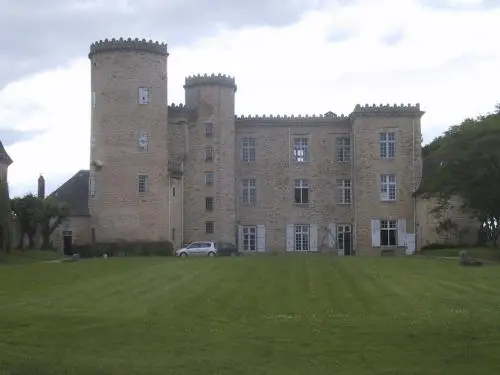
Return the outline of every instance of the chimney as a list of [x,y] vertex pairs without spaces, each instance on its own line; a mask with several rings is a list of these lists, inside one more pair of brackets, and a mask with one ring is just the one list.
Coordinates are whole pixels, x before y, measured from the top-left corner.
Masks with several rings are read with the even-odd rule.
[[38,180],[38,196],[40,199],[44,199],[45,197],[45,182],[44,178],[40,173],[40,176]]

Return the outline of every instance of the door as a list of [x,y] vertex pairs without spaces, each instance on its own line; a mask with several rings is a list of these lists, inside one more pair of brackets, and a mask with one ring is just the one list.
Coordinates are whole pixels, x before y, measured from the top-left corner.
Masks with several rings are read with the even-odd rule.
[[243,227],[243,251],[248,251],[253,252],[257,250],[257,227],[255,226],[250,226],[246,227]]
[[350,224],[337,224],[337,250],[339,256],[350,256],[352,251],[352,232]]
[[407,233],[406,236],[406,242],[405,240],[406,248],[406,255],[412,255],[415,251],[415,234],[411,233]]
[[73,254],[72,249],[72,231],[63,231],[63,251],[65,255],[71,255]]

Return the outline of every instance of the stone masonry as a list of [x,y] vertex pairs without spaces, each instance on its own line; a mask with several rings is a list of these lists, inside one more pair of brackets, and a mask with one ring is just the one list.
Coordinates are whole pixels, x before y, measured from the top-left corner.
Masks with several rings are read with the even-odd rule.
[[[219,74],[187,77],[185,81],[185,104],[167,106],[167,46],[147,40],[113,39],[92,44],[89,56],[91,64],[92,128],[89,192],[90,226],[97,241],[134,240],[172,240],[177,248],[191,241],[222,240],[236,243],[241,251],[330,251],[340,255],[379,255],[386,249],[400,254],[415,246],[416,202],[412,196],[422,174],[421,145],[421,111],[419,105],[357,105],[350,115],[337,115],[331,112],[316,116],[236,116],[234,112],[237,88],[234,78]],[[390,175],[395,189],[390,200],[381,199],[386,187],[382,175]],[[147,176],[147,186],[139,192],[139,175]],[[394,153],[383,157],[381,149],[392,148]],[[147,87],[147,101],[142,102]]]

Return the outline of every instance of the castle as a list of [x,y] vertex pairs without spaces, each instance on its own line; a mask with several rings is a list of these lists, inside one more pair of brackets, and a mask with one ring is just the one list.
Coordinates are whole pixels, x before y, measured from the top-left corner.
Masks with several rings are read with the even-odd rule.
[[89,170],[79,172],[53,194],[71,204],[73,213],[58,233],[73,243],[104,242],[124,240],[143,241],[171,240],[177,248],[188,242],[214,239],[237,243],[241,251],[331,251],[341,255],[379,255],[385,250],[406,253],[415,251],[417,227],[417,202],[413,195],[422,177],[421,136],[421,111],[419,105],[356,105],[350,115],[340,115],[330,112],[317,116],[235,116],[236,81],[233,77],[222,75],[198,75],[185,78],[185,104],[168,106],[167,44],[137,39],[107,39],[90,45],[91,83],[91,133]]

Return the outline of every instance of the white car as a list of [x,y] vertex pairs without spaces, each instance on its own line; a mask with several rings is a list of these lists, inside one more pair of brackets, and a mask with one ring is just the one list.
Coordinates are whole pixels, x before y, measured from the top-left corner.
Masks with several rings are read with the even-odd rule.
[[175,252],[176,256],[184,257],[191,256],[207,256],[212,257],[217,254],[216,243],[212,241],[201,241],[199,242],[194,242],[185,247],[180,249]]

